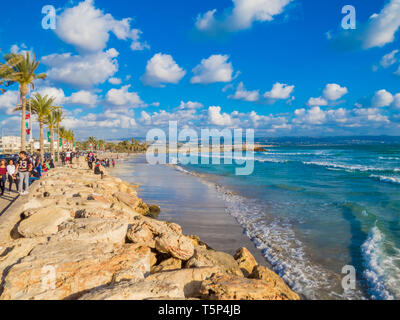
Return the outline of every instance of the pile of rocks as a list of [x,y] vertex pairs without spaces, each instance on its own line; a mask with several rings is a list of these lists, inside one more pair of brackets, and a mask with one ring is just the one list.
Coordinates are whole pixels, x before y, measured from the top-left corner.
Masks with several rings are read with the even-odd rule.
[[85,300],[116,299],[273,299],[300,299],[272,270],[259,265],[247,249],[241,248],[234,257],[211,249],[197,237],[184,235],[179,225],[153,219],[152,214],[158,207],[145,204],[137,195],[137,187],[113,177],[100,178],[83,168],[84,164],[75,164],[73,168],[55,169],[37,183],[26,202],[6,214],[18,215],[18,222],[9,229],[9,240],[0,241],[0,299],[81,299]]

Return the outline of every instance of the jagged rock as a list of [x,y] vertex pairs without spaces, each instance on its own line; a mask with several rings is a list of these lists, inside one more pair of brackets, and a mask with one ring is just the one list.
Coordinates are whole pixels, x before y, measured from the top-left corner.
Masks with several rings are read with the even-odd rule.
[[120,202],[126,205],[131,208],[136,208],[139,204],[140,201],[138,197],[133,196],[124,192],[118,192],[114,194],[114,197]]
[[145,245],[155,249],[160,252],[170,254],[174,257],[183,260],[189,260],[193,255],[194,251],[194,247],[191,241],[183,235],[181,227],[176,224],[158,221],[153,219],[141,216],[138,216],[128,231],[127,238],[134,243]]
[[38,209],[35,213],[28,218],[22,221],[18,227],[18,233],[26,238],[30,238],[42,236],[50,235],[54,234],[58,232],[58,226],[62,223],[71,218],[71,212],[68,210],[56,207],[48,207],[46,208]]
[[238,249],[234,256],[234,258],[238,264],[244,275],[247,277],[251,274],[255,266],[259,265],[258,264],[256,260],[247,248],[241,248],[239,249]]
[[288,286],[282,279],[281,277],[271,270],[263,266],[257,266],[252,270],[254,271],[250,274],[249,278],[254,279],[259,279],[269,283],[274,287],[276,288],[284,295],[290,300],[298,300],[300,299],[299,295],[291,290]]
[[158,260],[157,259],[157,253],[153,251],[151,251],[150,256],[150,266],[152,267],[157,264]]
[[137,282],[144,280],[144,274],[140,271],[133,269],[123,269],[125,270],[121,270],[114,274],[112,279],[112,283],[117,283],[122,281],[126,281]]
[[170,281],[155,281],[143,280],[145,281],[137,282],[123,281],[112,285],[99,288],[91,291],[80,298],[80,300],[141,300],[161,298],[176,299],[185,299],[184,294],[182,289],[174,283]]
[[209,279],[202,282],[200,290],[201,297],[204,299],[213,300],[289,300],[286,294],[280,291],[278,288],[263,280],[250,279],[224,274],[216,274]]
[[155,273],[165,271],[181,269],[182,267],[182,260],[175,258],[174,259],[173,257],[163,261],[158,265],[151,268],[151,273]]
[[117,220],[108,220],[96,218],[89,218],[87,219],[77,219],[64,223],[59,226],[59,232],[54,236],[50,238],[50,241],[83,241],[87,243],[94,243],[103,242],[117,244],[121,244],[125,243],[126,235],[129,223]]
[[156,273],[151,275],[146,278],[146,280],[159,281],[170,281],[174,283],[180,287],[184,292],[186,298],[193,297],[198,297],[200,294],[200,289],[202,281],[211,278],[214,274],[218,273],[218,268],[214,267],[204,267],[200,268],[184,269],[171,271]]
[[79,241],[71,241],[61,244],[57,242],[36,246],[29,255],[10,269],[5,277],[4,290],[0,298],[4,300],[56,300],[77,298],[88,290],[111,283],[115,275],[124,270],[137,270],[144,274],[149,272],[150,252],[149,248],[131,244],[119,245],[105,243],[91,244]]
[[186,262],[185,268],[206,267],[211,267],[215,266],[219,268],[220,272],[243,277],[243,274],[237,263],[232,256],[226,253],[207,249],[203,247],[196,247],[193,257]]

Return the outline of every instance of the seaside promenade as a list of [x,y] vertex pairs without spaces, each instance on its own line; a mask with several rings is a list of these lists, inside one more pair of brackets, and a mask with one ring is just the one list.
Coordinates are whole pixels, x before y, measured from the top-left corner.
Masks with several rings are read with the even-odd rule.
[[7,209],[0,218],[0,300],[126,300],[169,299],[178,300],[191,299],[214,300],[299,300],[299,296],[289,288],[277,274],[258,263],[246,248],[240,248],[234,256],[211,248],[194,235],[185,235],[179,225],[155,219],[152,215],[152,207],[142,201],[137,194],[137,187],[120,179],[107,175],[103,179],[88,169],[84,160],[69,167],[53,169],[43,178],[32,185],[28,196],[20,197],[10,205],[5,198],[2,202]]
[[9,193],[7,190],[4,195],[0,198],[0,216],[2,216],[12,205],[18,198],[18,193],[16,192]]

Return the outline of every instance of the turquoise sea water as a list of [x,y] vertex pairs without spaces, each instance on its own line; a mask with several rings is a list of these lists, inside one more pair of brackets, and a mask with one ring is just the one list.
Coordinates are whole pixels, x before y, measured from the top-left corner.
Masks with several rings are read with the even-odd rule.
[[[213,185],[216,191],[226,204],[226,210],[244,228],[245,232],[277,272],[296,290],[311,299],[337,298],[342,299],[400,299],[400,145],[365,145],[359,146],[275,147],[265,152],[255,153],[255,169],[251,176],[235,176],[235,165],[177,165],[175,169],[198,176]],[[347,265],[355,266],[357,283],[356,290],[343,290],[341,283],[343,277],[342,268]]]

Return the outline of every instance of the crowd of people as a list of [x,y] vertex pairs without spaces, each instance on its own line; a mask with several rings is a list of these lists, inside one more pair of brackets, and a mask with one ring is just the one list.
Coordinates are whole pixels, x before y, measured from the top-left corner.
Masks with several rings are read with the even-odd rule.
[[[8,184],[8,190],[11,195],[13,187],[15,184],[15,192],[17,192],[21,195],[28,195],[29,191],[29,186],[35,181],[46,175],[47,172],[55,167],[54,159],[48,155],[42,158],[40,150],[38,150],[33,154],[29,154],[24,151],[20,152],[18,160],[12,159],[6,160],[4,159],[0,160],[0,196],[4,196]],[[79,160],[79,158],[85,156],[90,170],[93,170],[94,174],[99,175],[103,178],[105,172],[104,168],[116,167],[116,159],[98,159],[96,154],[90,152],[86,154],[78,151],[75,152],[69,151],[58,153],[58,158],[62,166],[73,164],[75,160]]]
[[94,170],[94,174],[99,175],[101,175],[102,180],[104,176],[104,168],[110,168],[111,166],[114,168],[116,164],[116,163],[115,159],[98,159],[96,155],[92,152],[89,152],[86,157],[87,162],[90,170]]

